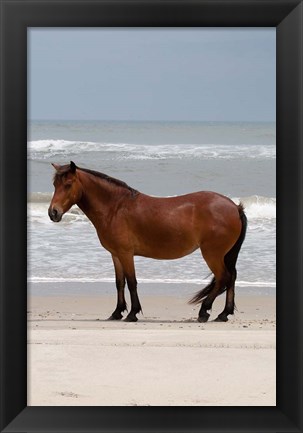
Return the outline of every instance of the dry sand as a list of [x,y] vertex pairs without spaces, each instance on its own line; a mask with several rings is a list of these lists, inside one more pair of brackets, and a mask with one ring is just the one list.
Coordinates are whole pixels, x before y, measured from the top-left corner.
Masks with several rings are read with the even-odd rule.
[[168,296],[140,296],[145,315],[138,315],[139,321],[135,323],[105,321],[115,307],[115,292],[110,296],[93,295],[29,296],[28,303],[28,405],[81,406],[149,406],[274,406],[276,402],[276,345],[275,296],[237,295],[238,310],[227,323],[211,322],[222,309],[225,297],[221,296],[215,303],[209,323],[203,324],[196,322],[199,308],[187,304],[188,297]]

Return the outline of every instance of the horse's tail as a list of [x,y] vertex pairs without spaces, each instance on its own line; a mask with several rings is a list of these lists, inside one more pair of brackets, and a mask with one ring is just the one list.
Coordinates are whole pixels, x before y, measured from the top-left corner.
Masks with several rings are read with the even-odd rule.
[[[244,207],[241,202],[238,206],[238,210],[242,225],[241,231],[238,239],[231,249],[227,252],[224,258],[224,262],[229,274],[225,284],[221,288],[219,294],[221,294],[231,285],[232,279],[236,280],[236,264],[238,256],[240,250],[246,235],[247,225],[247,218],[244,212]],[[189,301],[189,304],[197,304],[201,302],[211,291],[214,287],[216,282],[215,277],[213,277],[210,283],[204,288],[200,291],[196,293],[194,297]]]
[[238,256],[239,253],[244,240],[246,235],[247,225],[247,218],[244,212],[244,207],[241,202],[238,206],[238,210],[239,214],[242,224],[241,232],[239,238],[231,249],[225,256],[224,258],[224,262],[226,266],[227,270],[228,270],[232,277],[236,271],[236,268],[235,268]]
[[195,294],[196,295],[187,302],[190,304],[197,304],[201,302],[203,298],[205,298],[211,291],[214,288],[215,284],[215,277],[213,277],[210,283],[204,288],[200,291]]

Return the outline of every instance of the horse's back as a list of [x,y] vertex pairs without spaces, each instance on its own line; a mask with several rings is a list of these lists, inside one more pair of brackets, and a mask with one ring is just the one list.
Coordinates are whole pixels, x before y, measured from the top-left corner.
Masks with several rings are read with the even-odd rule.
[[178,222],[178,218],[187,217],[202,219],[209,218],[213,220],[213,224],[216,220],[220,221],[230,215],[238,215],[237,205],[233,201],[227,197],[218,193],[209,191],[202,191],[178,196],[166,197],[156,197],[140,194],[136,211],[140,213],[146,214],[152,217],[160,219],[166,216],[171,218],[174,215],[177,219],[174,223]]

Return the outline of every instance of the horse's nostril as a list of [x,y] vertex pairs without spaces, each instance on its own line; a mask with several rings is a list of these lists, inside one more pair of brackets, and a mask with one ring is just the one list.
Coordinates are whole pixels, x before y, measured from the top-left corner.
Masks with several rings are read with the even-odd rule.
[[61,220],[62,213],[54,207],[55,208],[49,207],[48,213],[50,218],[52,221],[57,222]]

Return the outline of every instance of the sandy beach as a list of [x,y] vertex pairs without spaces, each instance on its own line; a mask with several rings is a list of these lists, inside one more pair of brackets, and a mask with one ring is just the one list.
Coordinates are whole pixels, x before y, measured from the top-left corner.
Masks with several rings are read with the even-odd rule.
[[197,323],[198,307],[187,304],[188,296],[184,295],[172,296],[139,294],[144,313],[138,315],[139,321],[134,323],[106,321],[112,312],[116,301],[114,288],[111,294],[98,294],[93,290],[82,294],[81,290],[71,293],[57,291],[54,283],[54,296],[42,295],[37,282],[28,297],[28,405],[81,406],[179,406],[274,406],[276,402],[276,317],[275,295],[249,294],[236,294],[237,310],[227,323],[219,323],[212,321],[222,309],[225,297],[221,296],[215,303],[208,324]]

